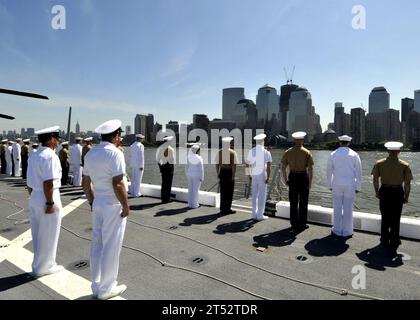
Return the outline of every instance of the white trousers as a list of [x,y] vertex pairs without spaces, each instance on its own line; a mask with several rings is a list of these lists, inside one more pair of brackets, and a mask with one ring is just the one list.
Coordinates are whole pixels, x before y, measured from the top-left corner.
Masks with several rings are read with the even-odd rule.
[[117,279],[119,267],[119,259],[122,246],[127,219],[120,216],[122,208],[120,203],[116,203],[112,200],[95,198],[93,205],[92,239],[90,256],[91,268],[92,286],[91,286],[93,294],[99,296],[109,294],[117,284]]
[[131,179],[130,194],[135,197],[137,197],[141,196],[140,188],[142,180],[144,168],[143,170],[140,170],[140,168],[133,168],[132,166],[131,171]]
[[188,176],[188,204],[189,208],[193,208],[194,209],[199,207],[199,192],[201,185],[201,177],[193,176]]
[[70,166],[72,167],[71,171],[73,172],[73,186],[81,186],[82,184],[82,172],[83,168],[79,165],[74,165]]
[[11,176],[12,174],[12,160],[9,158],[6,163],[7,163],[6,172],[7,175]]
[[265,209],[267,186],[265,182],[265,175],[260,175],[256,176],[252,176],[252,218],[255,219],[260,219],[264,216]]
[[333,222],[333,226],[332,231],[337,235],[346,237],[353,235],[353,207],[355,196],[355,188],[349,184],[345,186],[333,186],[333,203],[334,209]]
[[18,177],[20,176],[20,170],[21,162],[20,158],[19,160],[14,159],[14,174],[17,178]]
[[54,214],[45,214],[45,205],[46,199],[43,191],[33,191],[29,201],[30,220],[33,243],[34,258],[32,264],[32,272],[36,274],[42,274],[47,272],[56,266],[56,255],[61,223],[61,214],[62,208],[59,190],[55,189],[53,195],[54,206],[56,211]]

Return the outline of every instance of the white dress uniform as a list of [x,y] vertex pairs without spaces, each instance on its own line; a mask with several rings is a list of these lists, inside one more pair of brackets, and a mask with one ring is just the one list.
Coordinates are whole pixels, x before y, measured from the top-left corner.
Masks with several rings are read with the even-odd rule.
[[[32,269],[34,276],[40,276],[53,273],[62,270],[62,266],[57,266],[56,261],[56,255],[62,216],[62,207],[59,189],[61,185],[61,165],[58,157],[52,149],[47,147],[40,147],[38,151],[30,156],[28,163],[27,178],[27,184],[32,190],[29,202],[30,220],[34,254]],[[45,208],[46,198],[44,194],[43,182],[48,180],[53,180],[53,197],[55,213],[51,214],[45,214]]]
[[[32,147],[30,151],[29,158],[34,152],[35,154],[38,150],[38,146],[40,145],[36,144],[32,144]],[[33,147],[36,146],[35,148]]]
[[[266,199],[267,186],[265,182],[267,178],[267,164],[272,162],[272,157],[270,152],[264,148],[263,144],[257,144],[254,148],[250,150],[246,160],[247,164],[251,167],[252,185],[252,218],[259,221],[267,219],[267,216],[264,216]],[[265,135],[258,135],[253,139],[257,139],[257,143],[265,138]]]
[[333,233],[339,236],[347,237],[353,235],[353,208],[355,196],[355,192],[361,190],[362,174],[362,170],[361,161],[359,155],[351,149],[347,147],[339,147],[336,151],[332,152],[328,160],[327,167],[327,179],[328,187],[332,189],[333,197],[334,214],[333,219]]
[[13,147],[12,145],[8,145],[6,151],[6,159],[7,163],[6,174],[10,176],[13,174],[12,169],[12,157]]
[[204,179],[204,169],[203,160],[201,156],[195,153],[199,150],[199,146],[193,146],[190,151],[187,157],[186,173],[188,180],[188,204],[189,208],[193,208],[194,209],[199,207],[199,192],[201,184]]
[[73,186],[81,186],[82,182],[82,173],[83,169],[81,165],[82,147],[80,144],[74,144],[71,146],[70,155],[70,169],[73,173]]
[[144,171],[144,145],[140,142],[134,142],[130,147],[130,159],[131,175],[131,179],[130,194],[135,197],[141,197],[140,187]]
[[14,170],[14,174],[17,178],[18,177],[20,176],[21,158],[21,145],[17,141],[13,146],[13,152]]
[[85,156],[84,163],[83,174],[90,177],[93,186],[94,198],[92,209],[93,213],[91,253],[90,254],[92,285],[92,291],[99,299],[108,295],[116,289],[117,285],[117,280],[119,265],[119,260],[127,219],[121,217],[122,208],[121,204],[115,194],[112,183],[112,178],[117,176],[124,175],[124,182],[127,190],[126,168],[124,154],[114,145],[108,142],[103,141],[98,145],[94,146]]

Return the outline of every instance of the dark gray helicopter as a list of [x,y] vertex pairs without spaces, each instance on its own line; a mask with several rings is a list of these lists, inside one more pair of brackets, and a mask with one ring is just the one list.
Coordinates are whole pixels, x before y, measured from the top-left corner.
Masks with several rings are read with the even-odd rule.
[[[38,99],[43,99],[48,100],[50,99],[46,96],[41,95],[33,93],[18,91],[0,88],[0,93],[5,94],[21,96]],[[16,119],[12,116],[2,114],[0,114],[0,118],[11,120]]]

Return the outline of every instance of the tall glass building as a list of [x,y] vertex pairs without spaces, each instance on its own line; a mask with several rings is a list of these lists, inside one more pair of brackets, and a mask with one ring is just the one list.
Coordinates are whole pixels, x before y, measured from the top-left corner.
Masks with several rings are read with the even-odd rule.
[[390,109],[390,95],[384,87],[375,87],[371,92],[369,96],[369,113],[373,114],[382,113],[389,109]]

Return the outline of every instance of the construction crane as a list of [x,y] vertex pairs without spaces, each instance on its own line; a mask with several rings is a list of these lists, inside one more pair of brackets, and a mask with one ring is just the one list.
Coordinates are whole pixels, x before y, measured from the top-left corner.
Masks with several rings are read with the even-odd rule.
[[295,66],[293,66],[293,69],[290,77],[289,77],[286,69],[284,66],[284,71],[287,83],[288,84],[293,84],[293,78],[295,70]]

